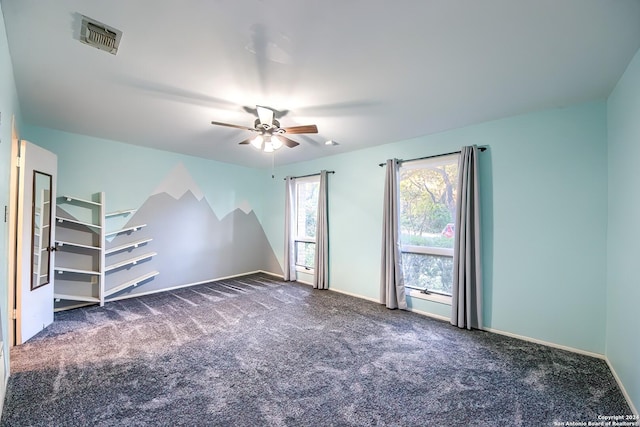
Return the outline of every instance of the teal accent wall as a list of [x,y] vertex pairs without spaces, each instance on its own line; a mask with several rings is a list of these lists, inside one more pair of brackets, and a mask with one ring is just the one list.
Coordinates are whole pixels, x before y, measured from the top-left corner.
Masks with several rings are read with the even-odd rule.
[[58,195],[67,194],[79,197],[87,197],[91,194],[101,191],[106,192],[107,207],[109,211],[139,207],[179,162],[183,164],[204,195],[218,217],[223,217],[239,206],[248,205],[259,215],[261,206],[260,192],[256,190],[255,183],[263,177],[258,170],[205,159],[137,146],[120,142],[64,132],[40,127],[26,126],[23,130],[23,137],[58,155]]
[[629,396],[636,408],[640,408],[640,319],[638,313],[638,301],[640,301],[640,287],[638,279],[638,245],[640,241],[640,145],[640,50],[633,59],[608,100],[608,220],[607,263],[607,310],[606,355],[623,384]]
[[[278,256],[283,253],[283,224],[284,176],[315,173],[323,169],[336,171],[329,179],[330,265],[330,286],[334,289],[374,299],[379,299],[379,278],[384,170],[379,164],[392,157],[407,159],[454,151],[465,145],[476,144],[490,148],[480,155],[484,284],[484,318],[486,327],[599,354],[604,354],[606,278],[607,158],[606,135],[606,103],[598,102],[568,108],[549,110],[485,123],[464,128],[278,168],[275,180],[265,179],[265,193],[269,195],[262,224]],[[413,309],[440,315],[449,315],[449,306],[413,298],[408,302]]]
[[6,371],[8,372],[9,351],[8,342],[8,326],[9,322],[7,310],[8,304],[8,243],[9,223],[4,221],[4,207],[10,205],[9,196],[9,187],[11,158],[12,116],[15,116],[17,124],[20,119],[20,114],[11,58],[7,40],[4,19],[0,3],[0,138],[0,210],[2,217],[0,221],[0,321],[1,325],[0,332],[0,339],[3,343],[3,351],[5,355]]
[[[263,198],[260,186],[262,171],[194,157],[49,129],[24,126],[24,138],[56,154],[58,158],[58,199],[65,195],[90,200],[96,192],[104,192],[106,213],[136,208],[135,213],[109,218],[106,225],[107,232],[142,224],[147,224],[132,236],[124,232],[107,238],[106,248],[115,247],[139,239],[153,239],[140,248],[108,254],[105,262],[107,266],[147,253],[157,253],[131,268],[118,268],[105,275],[105,292],[148,273],[159,272],[156,276],[133,287],[125,288],[112,295],[117,298],[169,289],[260,270],[283,273],[258,219]],[[58,213],[89,222],[96,222],[89,210],[61,202]],[[73,294],[78,284],[58,274],[56,285],[62,294]],[[63,260],[63,250],[57,256]]]

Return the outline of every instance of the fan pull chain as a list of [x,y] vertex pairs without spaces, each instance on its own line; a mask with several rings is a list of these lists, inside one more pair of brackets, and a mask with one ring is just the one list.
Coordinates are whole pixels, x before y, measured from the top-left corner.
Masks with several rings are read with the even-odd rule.
[[275,161],[275,150],[272,154],[272,163],[271,167],[272,171],[272,179],[275,179],[274,171]]

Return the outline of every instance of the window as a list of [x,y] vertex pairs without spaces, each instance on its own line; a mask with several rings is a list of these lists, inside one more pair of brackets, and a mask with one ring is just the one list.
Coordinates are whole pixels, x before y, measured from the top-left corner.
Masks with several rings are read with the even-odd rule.
[[459,156],[457,154],[407,163],[400,168],[400,198],[401,210],[400,221],[401,243],[404,282],[406,287],[443,295],[450,296],[453,288],[453,254],[455,235],[456,198],[458,174],[458,160]]
[[316,238],[316,229],[319,187],[320,179],[319,175],[310,177],[296,179],[295,188],[296,206],[294,230],[295,252],[295,263],[298,268],[305,270],[312,270],[314,266]]

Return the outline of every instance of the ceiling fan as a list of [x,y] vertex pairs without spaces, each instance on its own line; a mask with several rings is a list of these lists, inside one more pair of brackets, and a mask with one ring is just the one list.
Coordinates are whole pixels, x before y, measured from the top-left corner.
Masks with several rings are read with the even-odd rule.
[[[214,121],[210,122],[214,125],[224,126],[246,130],[257,133],[257,136],[248,138],[238,143],[241,145],[251,144],[256,148],[268,152],[272,152],[280,148],[284,145],[290,148],[297,147],[299,143],[285,136],[285,134],[313,134],[318,133],[317,125],[307,125],[288,127],[281,127],[275,115],[285,115],[269,107],[261,106],[256,106],[255,111],[258,117],[254,123],[254,127],[250,127]],[[253,109],[245,108],[245,110],[253,112]]]

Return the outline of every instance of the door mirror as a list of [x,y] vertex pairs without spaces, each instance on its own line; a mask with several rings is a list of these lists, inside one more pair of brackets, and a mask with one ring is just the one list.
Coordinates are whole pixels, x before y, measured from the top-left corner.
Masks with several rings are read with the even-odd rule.
[[51,175],[34,170],[33,182],[32,228],[31,275],[31,291],[50,282],[51,228],[51,215],[52,211],[51,196],[52,177]]

